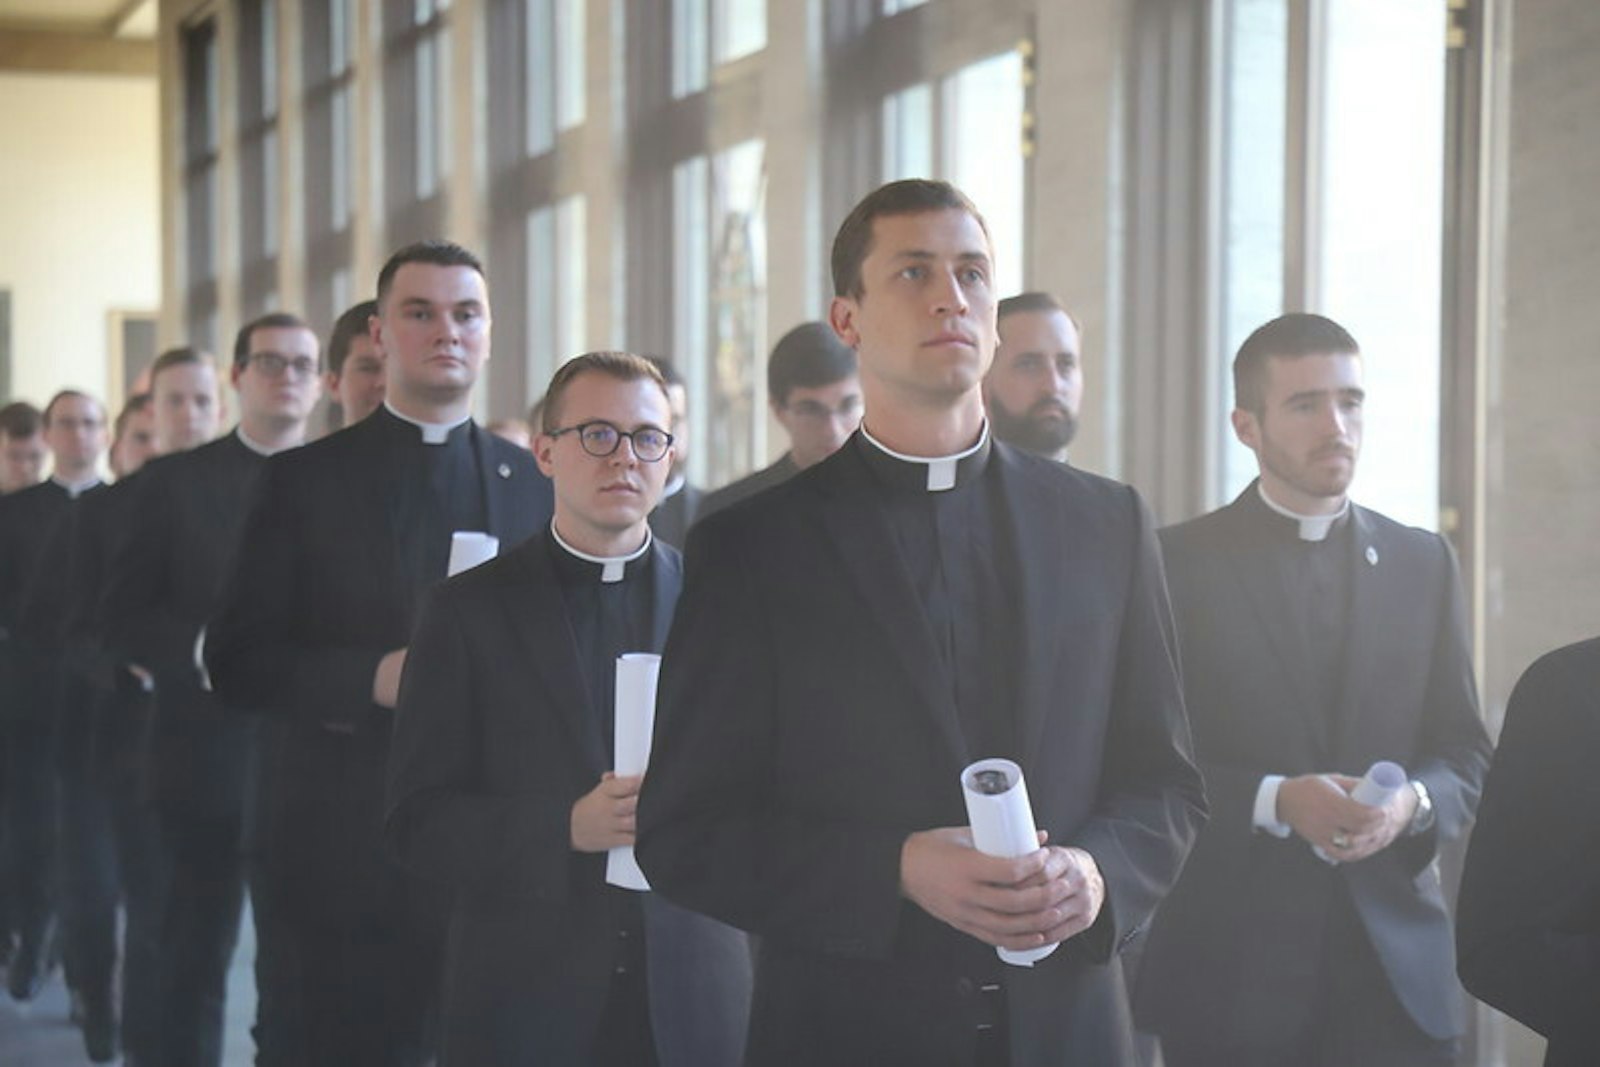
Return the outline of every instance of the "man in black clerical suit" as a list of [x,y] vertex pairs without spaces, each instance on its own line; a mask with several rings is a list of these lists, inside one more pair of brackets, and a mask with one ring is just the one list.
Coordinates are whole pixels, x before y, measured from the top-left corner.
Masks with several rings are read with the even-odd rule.
[[377,409],[384,397],[384,369],[382,357],[371,337],[370,320],[376,312],[376,301],[366,300],[351,307],[341,314],[332,331],[327,346],[327,369],[324,385],[339,408],[340,426],[348,426],[360,421]]
[[1082,394],[1081,337],[1076,321],[1052,295],[1042,292],[1027,292],[1000,300],[997,310],[998,342],[995,359],[985,377],[983,394],[995,437],[1019,448],[1053,460],[1066,461],[1068,448],[1077,431]]
[[[65,549],[67,556],[63,640],[68,667],[89,693],[84,721],[67,726],[61,750],[63,781],[77,783],[76,796],[64,789],[62,831],[62,907],[69,940],[86,959],[84,966],[97,976],[84,1000],[84,1034],[91,1060],[101,1061],[114,1052],[119,1032],[115,1004],[99,1001],[99,990],[120,989],[120,1043],[126,1065],[159,1064],[158,1017],[160,910],[165,897],[165,871],[157,821],[143,791],[143,740],[150,712],[150,695],[145,680],[107,652],[100,612],[113,547],[127,526],[135,473],[161,448],[162,435],[150,393],[132,396],[115,422],[109,462],[117,481],[103,492],[88,495],[75,511]],[[116,913],[119,901],[124,909],[121,982],[111,981],[117,960]],[[171,355],[163,353],[152,366],[151,381],[169,387],[171,374],[157,371]]]
[[241,412],[234,431],[195,449],[157,458],[138,476],[125,534],[114,554],[103,607],[108,640],[119,659],[140,665],[154,677],[155,699],[148,740],[147,773],[171,875],[162,920],[161,1001],[162,1064],[218,1064],[221,1058],[227,974],[237,938],[246,882],[244,854],[257,742],[254,722],[222,713],[200,659],[207,623],[218,607],[253,490],[269,456],[300,445],[320,390],[318,340],[298,316],[276,311],[244,325],[235,339],[231,373]]
[[[832,327],[857,351],[867,412],[861,430],[836,454],[777,487],[706,519],[690,538],[682,599],[665,654],[655,745],[639,808],[639,862],[663,897],[761,935],[748,1058],[751,1065],[1113,1065],[1130,1061],[1130,1029],[1118,955],[1175,877],[1205,811],[1200,779],[1191,761],[1154,529],[1132,489],[1017,452],[988,437],[979,387],[995,343],[991,245],[980,215],[963,194],[943,182],[902,181],[879,188],[853,210],[834,241]],[[1022,766],[1044,846],[1016,858],[987,857],[972,846],[959,775],[972,759],[1006,756]],[[1058,946],[1033,968],[1003,966],[994,949]]]
[[402,684],[390,774],[388,838],[402,864],[453,890],[442,1018],[444,1063],[596,1067],[731,1067],[741,1061],[749,998],[750,958],[743,934],[651,895],[606,884],[607,849],[632,844],[638,777],[613,775],[615,661],[624,652],[660,652],[682,581],[678,552],[652,537],[647,518],[670,471],[671,412],[660,374],[641,357],[609,352],[580,356],[560,368],[549,388],[536,455],[555,488],[553,524],[519,549],[436,590],[422,615]]
[[7,759],[5,811],[12,863],[12,899],[19,942],[8,972],[9,993],[19,1001],[35,996],[47,974],[55,919],[55,882],[57,803],[55,727],[62,667],[59,647],[37,626],[31,634],[22,620],[26,591],[59,524],[85,495],[103,488],[97,468],[105,447],[107,430],[104,409],[96,399],[75,390],[65,390],[54,396],[42,414],[43,437],[52,457],[52,474],[47,480],[0,498],[0,630],[7,632],[12,674],[3,724]]
[[790,448],[774,463],[702,497],[696,521],[778,484],[835,453],[860,424],[861,394],[855,352],[842,343],[827,323],[806,322],[788,331],[773,348],[767,370],[769,408],[790,439]]
[[1525,672],[1512,693],[1468,850],[1459,895],[1457,931],[1460,977],[1473,994],[1548,1038],[1545,1067],[1590,1067],[1600,1061],[1600,972],[1595,965],[1600,938],[1600,776],[1594,772],[1600,757],[1600,639],[1590,639],[1546,654]]
[[[1213,811],[1180,883],[1157,915],[1141,965],[1134,1007],[1141,1026],[1160,1035],[1168,1067],[1224,1065],[1451,1064],[1464,1013],[1436,856],[1469,823],[1489,756],[1470,664],[1460,584],[1447,542],[1350,503],[1348,490],[1360,452],[1363,396],[1360,349],[1344,329],[1322,316],[1291,313],[1262,326],[1245,341],[1234,363],[1236,433],[1257,454],[1260,476],[1232,505],[1162,533],[1195,744]],[[1410,778],[1381,805],[1360,804],[1349,794],[1374,761],[1397,762]]]
[[689,528],[696,520],[703,494],[702,490],[688,482],[689,433],[687,384],[671,360],[660,357],[648,357],[664,379],[670,399],[676,443],[675,456],[660,500],[650,518],[653,535],[676,548],[681,548]]
[[367,420],[268,462],[242,536],[234,573],[205,647],[217,693],[230,707],[266,714],[284,725],[263,754],[258,887],[281,920],[268,936],[286,944],[302,974],[297,1012],[304,1021],[304,1064],[415,1064],[427,1055],[427,1023],[438,985],[440,896],[405,875],[382,851],[384,777],[398,684],[417,610],[427,589],[445,577],[454,532],[491,533],[507,551],[551,519],[550,489],[527,452],[493,438],[470,420],[470,392],[489,353],[490,325],[486,283],[477,259],[463,247],[430,240],[398,251],[379,274],[374,338],[386,361],[387,399]]

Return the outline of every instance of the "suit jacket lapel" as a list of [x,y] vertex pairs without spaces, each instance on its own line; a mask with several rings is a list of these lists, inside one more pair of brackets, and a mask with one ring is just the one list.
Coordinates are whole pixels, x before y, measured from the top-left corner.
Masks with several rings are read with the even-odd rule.
[[484,503],[486,532],[500,539],[504,548],[509,548],[509,534],[501,528],[509,513],[509,501],[504,498],[514,485],[510,466],[498,460],[492,437],[474,422],[470,427]]
[[653,615],[651,623],[649,651],[659,652],[664,648],[674,613],[676,601],[681,591],[682,581],[681,562],[665,550],[660,542],[653,542],[652,547],[653,559],[651,571],[653,583]]
[[519,567],[519,580],[502,586],[500,593],[508,617],[544,685],[544,695],[554,706],[556,712],[567,724],[575,748],[582,752],[595,777],[612,766],[584,682],[578,670],[578,651],[568,621],[554,568],[548,556],[547,533],[538,534],[513,551]]
[[[1339,734],[1333,756],[1345,759],[1362,759],[1365,754],[1351,750],[1351,740],[1368,735],[1358,721],[1367,702],[1362,699],[1373,668],[1378,627],[1360,625],[1357,621],[1394,617],[1397,611],[1404,611],[1403,605],[1385,605],[1386,582],[1392,585],[1393,579],[1384,572],[1382,547],[1377,540],[1375,527],[1363,509],[1351,504],[1349,579],[1351,583],[1347,618],[1344,659],[1336,718]],[[1340,769],[1352,774],[1363,774],[1367,768],[1352,766]]]
[[[1325,758],[1331,745],[1324,703],[1318,700],[1312,688],[1310,658],[1303,626],[1298,621],[1302,607],[1293,603],[1274,567],[1265,557],[1269,549],[1263,524],[1249,514],[1254,506],[1264,506],[1241,495],[1231,506],[1236,522],[1227,557],[1257,614],[1264,640],[1263,645],[1274,655],[1292,686],[1294,710],[1304,719],[1316,755]],[[1253,482],[1244,494],[1254,494],[1257,490]]]
[[936,639],[919,604],[913,583],[896,548],[893,531],[878,504],[883,491],[872,479],[852,440],[834,457],[826,460],[832,480],[818,483],[825,498],[819,503],[822,520],[852,585],[860,591],[871,620],[895,653],[917,703],[930,715],[953,756],[964,766],[970,760],[953,696],[945,684]]
[[1022,632],[1019,684],[1016,694],[1017,740],[1024,767],[1028,766],[1039,745],[1059,668],[1075,651],[1064,644],[1060,630],[1061,613],[1069,595],[1068,563],[1074,550],[1068,539],[1065,519],[1058,504],[1046,514],[1038,506],[1040,501],[1057,499],[1040,485],[1034,492],[1027,471],[1003,445],[996,444],[990,462],[1000,464],[1006,507],[1016,554],[1016,571],[1021,608]]

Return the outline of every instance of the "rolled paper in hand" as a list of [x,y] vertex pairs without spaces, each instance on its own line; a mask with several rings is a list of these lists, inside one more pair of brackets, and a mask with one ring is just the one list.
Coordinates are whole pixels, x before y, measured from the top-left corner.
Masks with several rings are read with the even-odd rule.
[[[1387,804],[1397,791],[1406,786],[1408,778],[1404,768],[1392,761],[1379,761],[1374,763],[1350,793],[1350,797],[1358,803],[1372,807],[1381,807]],[[1318,857],[1329,863],[1339,863],[1337,858],[1329,855],[1318,846],[1313,849]]]
[[[615,680],[614,753],[613,768],[618,776],[642,775],[646,770],[650,751],[661,656],[647,653],[626,653],[617,658]],[[631,845],[610,849],[608,856],[606,880],[611,884],[631,890],[648,891],[651,887],[638,865]]]
[[[1016,763],[1003,759],[984,759],[969,765],[960,776],[975,848],[988,855],[1011,858],[1032,853],[1039,848],[1036,828],[1022,772]],[[1051,954],[1058,945],[1051,944],[1023,951],[996,948],[1001,961],[1012,965],[1028,967]]]
[[490,534],[474,531],[454,531],[452,535],[451,547],[447,567],[447,576],[452,577],[494,559],[498,555],[499,540]]

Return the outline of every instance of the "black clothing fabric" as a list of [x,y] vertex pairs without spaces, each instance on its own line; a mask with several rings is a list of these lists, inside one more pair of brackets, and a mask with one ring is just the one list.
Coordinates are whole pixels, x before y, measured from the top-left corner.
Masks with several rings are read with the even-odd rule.
[[695,522],[701,521],[713,514],[785,481],[797,474],[799,469],[795,464],[790,453],[785,453],[782,457],[766,467],[707,494],[702,498]]
[[685,482],[676,493],[660,501],[649,517],[650,526],[654,535],[665,543],[680,549],[685,542],[688,531],[697,519],[703,496],[703,490]]
[[381,850],[384,785],[393,714],[371,700],[376,666],[387,653],[408,646],[423,595],[444,578],[453,531],[471,528],[492,534],[506,552],[551,521],[551,494],[531,455],[467,422],[442,445],[425,444],[421,429],[382,408],[353,426],[268,460],[243,529],[233,573],[208,633],[206,655],[218,696],[229,709],[266,715],[274,724],[262,749],[260,816],[253,852],[272,901],[273,922],[264,932],[279,939],[273,973],[303,975],[300,991],[285,990],[281,1016],[304,1020],[307,1064],[411,1065],[427,1054],[429,1021],[437,990],[443,903],[438,892],[405,875]]
[[911,832],[968,823],[958,775],[975,756],[941,661],[940,644],[898,543],[883,489],[855,441],[815,467],[696,526],[688,548],[685,591],[664,657],[654,748],[639,807],[638,858],[660,896],[762,936],[747,1062],[755,1067],[825,1063],[971,1067],[979,1054],[987,984],[1005,986],[1010,1057],[1019,1065],[1126,1064],[1132,1056],[1125,990],[1116,955],[1133,940],[1176,875],[1205,811],[1199,776],[1191,762],[1155,534],[1138,496],[1128,488],[994,444],[989,459],[1021,583],[1003,618],[979,620],[1020,634],[1011,721],[1038,825],[1058,844],[1079,846],[1095,858],[1106,882],[1106,902],[1094,926],[1031,969],[1002,966],[993,949],[922,912],[901,894],[899,857]]
[[[1440,845],[1461,836],[1472,816],[1491,749],[1478,713],[1460,583],[1451,551],[1442,539],[1351,504],[1346,528],[1329,536],[1328,579],[1346,583],[1343,634],[1315,638],[1316,612],[1342,600],[1314,586],[1320,567],[1294,542],[1294,524],[1266,507],[1253,483],[1233,504],[1161,533],[1184,670],[1185,697],[1213,812],[1181,879],[1156,916],[1141,962],[1134,1006],[1139,1024],[1175,1047],[1291,1047],[1321,1019],[1329,976],[1348,972],[1359,940],[1327,936],[1330,913],[1352,907],[1387,980],[1365,983],[1361,1003],[1385,1018],[1393,1002],[1422,1038],[1448,1043],[1463,1031],[1463,997],[1455,980],[1451,926],[1436,858]],[[1339,772],[1358,777],[1379,759],[1395,761],[1426,786],[1437,814],[1434,826],[1359,862],[1329,866],[1296,834],[1283,839],[1254,829],[1254,804],[1263,776]],[[1300,599],[1314,596],[1325,602],[1315,609]]]
[[1547,653],[1525,671],[1510,697],[1495,759],[1489,773],[1462,875],[1457,928],[1461,978],[1473,994],[1548,1038],[1545,1067],[1587,1067],[1600,1061],[1600,974],[1594,965],[1600,940],[1600,777],[1594,770],[1600,751],[1600,639],[1590,639]]

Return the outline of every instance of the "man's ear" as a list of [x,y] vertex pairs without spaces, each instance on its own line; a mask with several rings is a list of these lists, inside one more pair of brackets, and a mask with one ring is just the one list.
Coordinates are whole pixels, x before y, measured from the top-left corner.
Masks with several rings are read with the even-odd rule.
[[829,324],[844,344],[854,349],[859,347],[860,337],[855,321],[858,308],[857,302],[849,297],[835,297],[831,301],[829,312]]
[[1230,417],[1236,436],[1240,442],[1253,451],[1259,451],[1260,441],[1260,429],[1257,414],[1241,408],[1235,408],[1232,412]]
[[553,478],[553,469],[552,452],[556,439],[541,432],[537,432],[533,440],[532,449],[538,467],[547,478]]

